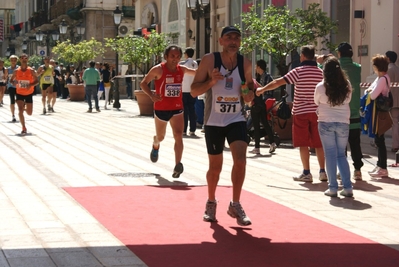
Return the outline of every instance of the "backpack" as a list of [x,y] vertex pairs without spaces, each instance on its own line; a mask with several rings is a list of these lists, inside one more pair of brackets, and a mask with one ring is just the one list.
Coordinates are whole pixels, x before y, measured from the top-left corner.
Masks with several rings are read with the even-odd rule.
[[[278,118],[278,124],[280,128],[280,129],[284,129],[286,127],[287,121],[287,120],[291,118],[291,110],[288,104],[287,103],[285,98],[283,98],[282,101],[279,106],[276,113]],[[283,125],[280,124],[280,119],[285,121]]]

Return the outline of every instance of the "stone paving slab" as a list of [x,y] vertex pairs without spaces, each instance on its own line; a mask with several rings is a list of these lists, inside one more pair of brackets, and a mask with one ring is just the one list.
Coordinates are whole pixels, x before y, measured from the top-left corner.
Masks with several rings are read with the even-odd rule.
[[[171,177],[174,165],[172,132],[169,127],[161,147],[159,160],[155,165],[149,159],[154,127],[153,118],[139,116],[137,102],[122,98],[120,112],[115,109],[103,110],[99,113],[86,113],[88,103],[57,100],[55,107],[56,113],[42,114],[41,97],[34,95],[34,113],[26,121],[29,135],[23,137],[19,135],[21,128],[19,123],[11,123],[7,94],[5,104],[0,110],[0,211],[2,215],[0,222],[0,267],[53,266],[147,266],[109,232],[90,214],[65,192],[62,187],[142,185],[204,185],[208,162],[203,134],[197,131],[197,138],[185,137],[183,160],[185,171],[178,180]],[[389,168],[391,178],[373,179],[366,174],[376,162],[376,149],[371,146],[369,137],[362,136],[362,148],[366,158],[362,170],[364,181],[354,183],[354,199],[331,199],[322,195],[328,184],[316,180],[311,184],[292,181],[292,176],[298,175],[302,169],[298,150],[293,148],[289,141],[285,141],[274,155],[268,155],[268,146],[262,143],[261,156],[247,155],[247,176],[244,189],[298,211],[399,250],[399,196],[398,191],[399,179],[399,168]],[[223,167],[219,185],[230,185],[231,155],[226,147]],[[316,175],[318,170],[316,157],[311,155],[311,171]],[[395,154],[388,151],[388,164],[395,163]],[[391,143],[388,132],[387,146],[390,151]],[[243,201],[243,206],[256,204]]]

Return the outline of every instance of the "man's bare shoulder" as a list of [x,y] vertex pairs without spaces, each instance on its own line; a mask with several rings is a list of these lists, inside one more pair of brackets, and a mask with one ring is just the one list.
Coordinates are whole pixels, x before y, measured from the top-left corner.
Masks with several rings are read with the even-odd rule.
[[205,54],[202,58],[200,64],[200,66],[206,66],[206,68],[211,69],[213,69],[214,65],[214,54],[212,53],[207,53],[209,54]]

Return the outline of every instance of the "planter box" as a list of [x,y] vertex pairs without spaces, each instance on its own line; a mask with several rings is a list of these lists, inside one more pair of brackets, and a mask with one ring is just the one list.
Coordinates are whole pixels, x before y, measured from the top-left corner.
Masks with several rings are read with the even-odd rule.
[[84,101],[85,99],[85,89],[83,84],[76,84],[78,85],[73,84],[69,84],[67,85],[69,92],[70,100],[73,101]]
[[154,103],[147,94],[146,94],[141,90],[135,90],[134,93],[136,99],[138,104],[139,108],[140,115],[145,116],[153,116],[154,114]]

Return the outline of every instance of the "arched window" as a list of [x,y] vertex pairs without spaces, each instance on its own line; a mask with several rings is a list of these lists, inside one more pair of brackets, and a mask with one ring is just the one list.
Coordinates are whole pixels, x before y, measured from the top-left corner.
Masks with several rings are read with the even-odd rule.
[[176,0],[172,0],[170,4],[170,6],[168,16],[168,23],[173,22],[178,20],[178,7],[177,2]]
[[178,39],[179,25],[179,20],[178,22],[179,16],[179,10],[177,2],[177,0],[171,0],[169,8],[168,17],[168,23],[170,31],[173,35],[173,36],[177,36],[171,38],[171,43],[176,44],[178,43]]

